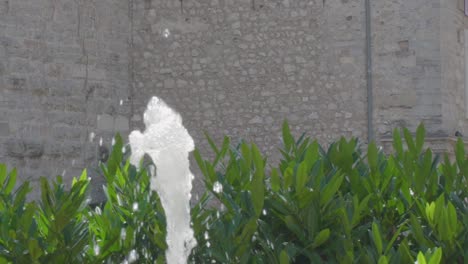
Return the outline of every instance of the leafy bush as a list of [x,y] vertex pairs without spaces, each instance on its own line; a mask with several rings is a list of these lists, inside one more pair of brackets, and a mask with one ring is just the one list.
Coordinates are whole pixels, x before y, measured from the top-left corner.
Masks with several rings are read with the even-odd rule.
[[104,188],[107,200],[102,206],[92,209],[87,198],[87,190],[90,183],[85,170],[79,179],[74,179],[70,189],[66,190],[60,176],[51,187],[45,178],[41,178],[41,199],[38,206],[36,202],[26,202],[26,195],[30,190],[28,181],[23,184],[13,193],[16,177],[15,169],[8,174],[5,166],[0,164],[0,184],[4,184],[0,194],[0,263],[130,263],[134,262],[143,263],[164,263],[165,239],[165,218],[163,209],[156,193],[150,190],[150,178],[145,168],[138,170],[125,159],[123,153],[123,142],[117,134],[114,147],[106,165],[102,164],[101,168],[106,181]]
[[[204,160],[197,150],[194,155],[202,173],[207,189],[197,204],[192,207],[192,222],[198,245],[192,252],[189,261],[195,263],[414,263],[463,263],[468,259],[468,162],[462,141],[457,142],[454,163],[446,155],[440,164],[430,149],[424,149],[424,126],[419,126],[414,139],[406,129],[394,131],[394,154],[386,155],[372,142],[363,153],[357,139],[341,139],[324,149],[315,141],[303,136],[296,140],[285,122],[283,129],[282,159],[277,166],[268,166],[267,161],[255,145],[242,142],[234,146],[226,136],[220,148],[207,136],[215,155],[214,160]],[[59,176],[51,185],[44,177],[41,182],[41,201],[27,201],[26,197],[31,188],[28,182],[16,187],[16,170],[8,172],[6,166],[0,164],[0,263],[164,263],[166,219],[158,195],[150,190],[149,165],[142,164],[138,170],[129,163],[121,138],[116,136],[115,145],[107,163],[100,167],[106,182],[104,189],[108,201],[94,209],[88,204],[87,191],[90,181],[85,172],[67,189]]]
[[[402,131],[406,146],[402,142],[400,131],[394,130],[394,154],[387,156],[373,143],[369,144],[366,154],[362,152],[356,139],[347,140],[343,138],[325,150],[315,141],[303,136],[295,141],[286,122],[283,126],[283,138],[282,159],[277,167],[267,168],[265,159],[254,144],[241,143],[235,147],[231,146],[229,138],[225,138],[220,149],[208,138],[215,155],[214,161],[203,160],[197,150],[194,155],[202,172],[208,190],[193,211],[194,227],[200,245],[193,252],[193,259],[197,264],[212,259],[220,263],[413,263],[461,263],[468,258],[468,237],[467,190],[468,165],[462,141],[458,142],[456,148],[456,163],[451,163],[448,157],[439,165],[431,150],[423,150],[424,126],[419,126],[414,139],[406,128]],[[219,200],[222,210],[206,206],[211,199]]]

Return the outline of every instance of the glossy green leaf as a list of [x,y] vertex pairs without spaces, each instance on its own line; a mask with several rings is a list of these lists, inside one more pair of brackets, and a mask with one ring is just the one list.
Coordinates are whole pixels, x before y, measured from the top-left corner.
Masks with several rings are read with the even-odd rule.
[[284,146],[286,150],[290,150],[293,146],[295,144],[294,139],[290,131],[289,125],[287,121],[285,120],[283,123],[282,132],[283,136],[283,140]]
[[447,224],[451,231],[450,233],[454,235],[455,235],[456,229],[457,231],[458,227],[457,213],[455,208],[451,202],[448,202],[447,209],[446,208],[447,216]]
[[417,128],[416,132],[415,147],[417,152],[421,152],[423,147],[425,136],[425,128],[422,122]]
[[193,151],[193,155],[198,165],[198,166],[203,173],[204,174],[206,175],[205,163],[198,149],[196,149]]
[[214,141],[209,135],[206,131],[205,134],[204,132],[205,136],[205,137],[209,144],[211,148],[214,152],[217,156],[218,155],[220,151],[219,150],[216,145]]
[[378,156],[378,151],[375,142],[371,142],[368,146],[368,152],[367,154],[369,165],[373,171],[374,170],[377,168],[378,162],[377,164]]
[[284,186],[286,189],[291,187],[293,183],[294,179],[293,177],[293,173],[294,173],[292,168],[290,167],[288,167],[285,171],[283,175],[284,179]]
[[250,219],[244,227],[241,234],[235,238],[235,240],[236,244],[241,246],[237,251],[236,253],[238,256],[243,255],[246,249],[244,246],[249,244],[253,235],[257,229],[257,223],[256,219]]
[[296,173],[296,184],[295,186],[296,192],[301,192],[305,187],[308,180],[308,173],[307,169],[308,167],[307,162],[302,162],[298,167]]
[[107,162],[107,168],[110,175],[114,175],[116,170],[116,169],[120,167],[123,156],[122,150],[123,146],[123,141],[121,136],[118,132],[114,137],[114,144],[110,155]]
[[280,189],[281,188],[280,177],[276,168],[273,168],[271,172],[270,183],[271,183],[271,187],[274,192],[278,192]]
[[321,199],[320,204],[323,205],[327,204],[337,192],[339,189],[343,181],[344,177],[344,176],[340,174],[336,174],[338,175],[334,175],[330,181],[324,188],[322,191]]
[[263,209],[264,199],[265,199],[264,194],[264,187],[263,178],[254,178],[251,185],[251,191],[252,201],[255,213],[258,217],[260,215]]
[[264,182],[264,169],[263,158],[259,150],[255,144],[252,144],[252,153],[253,159],[255,166],[255,170],[252,181],[251,186],[251,193],[254,210],[258,218],[261,213],[263,209],[264,201],[265,197]]
[[407,128],[404,128],[403,130],[403,134],[407,145],[410,152],[411,153],[414,155],[420,154],[418,152],[417,154],[416,146],[414,142],[413,138],[411,134]]
[[223,160],[226,155],[227,151],[229,150],[230,142],[230,138],[228,137],[224,137],[224,138],[221,149],[219,151],[216,156],[215,161],[214,159],[213,165],[216,166],[219,162]]
[[427,219],[430,224],[434,224],[434,217],[436,204],[433,202],[430,204],[426,204],[426,208],[425,211]]
[[382,240],[379,228],[377,224],[378,223],[373,222],[372,225],[372,237],[376,247],[378,253],[381,254],[383,253],[383,247]]
[[331,233],[330,229],[326,228],[328,229],[321,230],[317,236],[315,238],[313,243],[313,247],[315,248],[320,246],[324,243],[329,239]]
[[460,138],[458,138],[457,141],[455,148],[455,154],[457,163],[460,169],[462,169],[463,168],[465,163],[466,163],[466,156],[464,146],[465,148],[463,140]]
[[380,257],[378,261],[378,264],[387,264],[389,263],[387,257],[383,255],[381,256]]
[[12,191],[16,183],[17,172],[16,169],[13,169],[9,174],[6,181],[7,181],[5,185],[4,186],[3,192],[6,194],[10,194]]
[[428,260],[428,264],[440,264],[442,259],[442,250],[441,248],[437,248],[433,254],[432,255],[429,261]]
[[42,250],[39,245],[38,241],[35,239],[30,239],[28,242],[28,248],[29,252],[31,255],[32,260],[34,261],[38,260],[41,255],[43,254]]
[[393,147],[396,152],[400,158],[403,154],[403,145],[400,133],[400,130],[397,128],[395,128],[393,132]]
[[422,252],[419,252],[417,256],[417,263],[420,264],[425,264],[427,263],[424,255]]
[[288,253],[284,250],[282,250],[280,254],[279,263],[282,264],[289,264],[290,262],[289,263],[289,258]]
[[0,164],[0,184],[3,184],[3,181],[6,179],[7,175],[7,168],[5,164]]

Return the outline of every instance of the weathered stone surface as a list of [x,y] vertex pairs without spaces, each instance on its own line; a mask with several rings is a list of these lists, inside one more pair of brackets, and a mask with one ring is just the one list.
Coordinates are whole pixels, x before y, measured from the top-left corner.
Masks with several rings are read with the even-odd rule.
[[119,131],[120,132],[125,131],[129,131],[129,120],[127,117],[123,116],[118,116],[117,118],[116,116],[114,127],[115,131]]
[[105,131],[113,131],[114,129],[114,117],[108,114],[104,114],[102,115],[98,115],[97,118],[97,129]]
[[[150,96],[159,96],[180,112],[186,126],[204,154],[208,148],[203,132],[207,131],[219,142],[224,134],[255,141],[274,163],[282,121],[288,118],[294,133],[308,132],[324,144],[343,135],[367,138],[367,110],[364,0],[330,1],[263,1],[201,0],[185,1],[182,9],[177,0],[132,1],[111,0],[89,1],[48,1],[42,0],[0,1],[0,138],[6,147],[1,153],[9,164],[18,166],[24,180],[39,172],[45,175],[60,173],[71,164],[68,159],[76,160],[75,164],[96,165],[100,155],[97,143],[109,144],[115,132],[127,133],[135,127],[142,128],[142,114]],[[422,120],[431,134],[450,135],[456,130],[468,135],[465,100],[464,30],[468,24],[459,0],[397,0],[393,1],[377,0],[372,2],[373,91],[374,127],[378,137],[385,137],[395,126],[406,125],[412,130]]]
[[17,140],[11,140],[6,143],[7,154],[12,157],[17,158],[29,158],[36,159],[41,157],[44,153],[44,145],[43,143],[27,140],[15,139]]
[[[118,123],[123,132],[129,130],[129,125],[124,122],[114,122],[118,115],[131,115],[128,106],[118,110],[120,100],[129,97],[132,87],[130,77],[132,70],[129,65],[129,43],[130,35],[129,4],[114,0],[86,1],[51,1],[37,0],[15,1],[0,1],[0,137],[3,146],[1,162],[6,162],[11,166],[17,166],[19,171],[19,179],[33,179],[39,175],[48,175],[61,174],[66,168],[65,181],[71,180],[72,175],[69,170],[71,159],[76,160],[75,164],[80,164],[92,167],[98,165],[94,147],[99,141],[89,142],[89,133],[95,133],[97,139],[103,137],[110,145],[110,139],[116,131],[114,125]],[[97,120],[98,115],[104,115],[102,123]],[[88,146],[93,146],[93,152],[86,151]],[[115,111],[107,112],[111,105]]]
[[10,136],[10,132],[9,123],[5,122],[0,122],[0,137],[5,137]]

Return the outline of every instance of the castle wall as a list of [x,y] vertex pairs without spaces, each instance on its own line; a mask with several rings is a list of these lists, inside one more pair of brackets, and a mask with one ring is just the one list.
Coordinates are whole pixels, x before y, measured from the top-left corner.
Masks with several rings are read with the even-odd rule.
[[468,127],[467,116],[465,112],[465,52],[464,48],[465,44],[464,33],[465,25],[468,21],[464,14],[464,8],[463,1],[457,0],[441,0],[441,34],[440,39],[442,63],[442,113],[445,127],[449,136],[454,136],[455,132],[459,131],[463,134],[468,134]]
[[440,15],[440,7],[439,0],[418,0],[408,1],[404,0],[390,1],[373,1],[372,12],[373,39],[374,85],[376,132],[380,138],[390,137],[394,127],[404,126],[414,131],[420,122],[424,123],[430,134],[439,136],[446,133],[443,124],[441,110],[442,109],[441,90],[442,81],[441,70]]
[[[84,167],[91,168],[97,164],[99,139],[103,137],[104,143],[110,144],[111,135],[116,131],[128,131],[130,107],[126,101],[119,107],[120,98],[127,99],[129,92],[129,73],[128,39],[130,27],[129,18],[129,6],[127,1],[113,0],[1,0],[0,6],[0,160],[18,168],[20,179],[28,179],[34,182],[41,176],[53,177],[60,174],[64,175],[67,182],[74,176],[78,176]],[[94,171],[90,169],[90,174],[95,175]],[[37,194],[37,186],[33,193]]]
[[[0,160],[18,168],[21,176],[34,182],[42,175],[64,174],[67,181],[87,166],[93,178],[98,160],[106,155],[106,149],[98,146],[101,137],[104,145],[109,145],[115,132],[121,132],[125,137],[130,129],[143,129],[142,114],[150,97],[157,95],[182,114],[185,124],[203,154],[208,154],[208,145],[203,133],[208,132],[219,143],[224,135],[255,141],[271,160],[277,160],[282,121],[287,118],[296,136],[304,132],[325,144],[342,136],[355,136],[366,142],[367,133],[366,46],[364,0],[141,0],[0,0]],[[421,122],[425,122],[429,135],[441,142],[456,130],[466,133],[464,102],[464,46],[463,31],[466,18],[460,10],[460,0],[380,0],[372,2],[372,30],[374,97],[374,129],[378,138],[387,144],[391,129],[403,125],[413,130]]]
[[[325,142],[344,136],[356,136],[366,139],[366,106],[364,4],[362,0],[325,1],[295,0],[274,1],[270,0],[186,0],[182,1],[164,0],[137,1],[134,15],[135,39],[135,77],[136,113],[142,112],[150,94],[159,96],[180,112],[188,129],[199,147],[206,152],[208,146],[203,134],[205,130],[219,143],[224,135],[255,141],[273,159],[277,158],[282,120],[287,118],[296,134],[304,132]],[[138,127],[139,117],[132,118]]]

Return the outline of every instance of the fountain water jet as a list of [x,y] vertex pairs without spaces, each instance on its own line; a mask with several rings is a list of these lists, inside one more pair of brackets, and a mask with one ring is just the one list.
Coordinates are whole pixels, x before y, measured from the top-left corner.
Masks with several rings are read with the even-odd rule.
[[194,148],[193,140],[183,125],[180,115],[170,108],[160,98],[152,97],[144,114],[144,121],[146,128],[144,132],[134,131],[129,135],[129,139],[132,152],[130,162],[137,167],[146,152],[156,165],[156,173],[151,174],[151,189],[156,191],[159,195],[166,214],[167,226],[167,240],[168,248],[166,252],[166,259],[168,264],[179,264],[186,263],[192,249],[197,244],[190,226],[190,194],[192,187],[192,173],[190,172],[188,155]]

